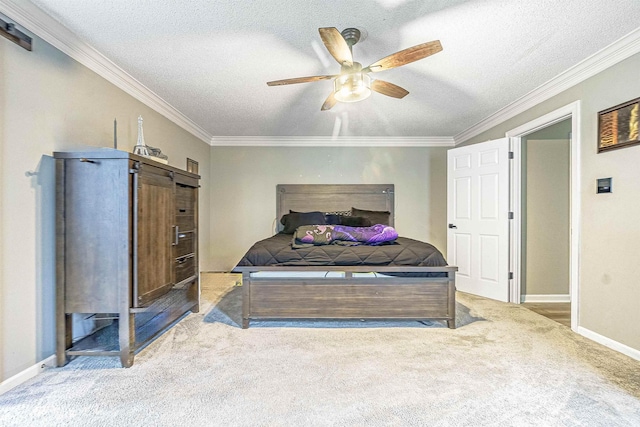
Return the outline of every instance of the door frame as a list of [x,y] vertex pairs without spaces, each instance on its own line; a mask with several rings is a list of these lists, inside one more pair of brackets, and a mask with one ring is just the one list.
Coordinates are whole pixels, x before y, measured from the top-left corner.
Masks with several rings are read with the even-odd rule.
[[580,216],[581,197],[580,192],[580,147],[581,143],[580,126],[581,117],[580,112],[581,106],[578,100],[506,132],[514,159],[510,166],[510,210],[513,214],[513,219],[510,223],[510,238],[509,271],[513,273],[513,278],[510,282],[510,302],[520,304],[521,294],[521,256],[522,226],[521,222],[522,176],[521,160],[522,144],[522,137],[569,118],[572,122],[572,135],[570,143],[570,286],[571,312],[571,329],[577,332],[578,324],[579,302],[579,270]]

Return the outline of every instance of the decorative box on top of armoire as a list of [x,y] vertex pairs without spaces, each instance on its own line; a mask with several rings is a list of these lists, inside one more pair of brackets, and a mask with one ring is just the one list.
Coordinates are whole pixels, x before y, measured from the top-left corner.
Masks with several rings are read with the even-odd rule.
[[[134,354],[187,313],[199,311],[198,238],[198,175],[123,151],[105,148],[88,151],[56,152],[56,232],[57,272],[56,276],[57,364],[63,366],[70,356],[91,355],[108,355],[119,356],[123,367],[133,365]],[[96,327],[90,335],[74,340],[72,315],[81,313],[84,319],[94,319]]]

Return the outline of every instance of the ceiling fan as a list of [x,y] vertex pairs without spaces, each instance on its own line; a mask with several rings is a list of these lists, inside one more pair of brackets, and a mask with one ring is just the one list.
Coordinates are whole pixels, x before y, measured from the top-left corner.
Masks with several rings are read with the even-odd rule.
[[324,44],[329,52],[341,66],[341,74],[333,75],[324,75],[294,78],[267,82],[267,86],[275,86],[310,82],[334,79],[334,89],[324,102],[321,109],[323,111],[331,109],[337,102],[357,102],[365,99],[370,95],[372,90],[387,96],[401,99],[409,93],[403,88],[389,82],[377,79],[372,81],[368,73],[374,73],[401,66],[427,57],[441,51],[442,47],[439,40],[423,43],[400,51],[383,58],[364,68],[360,63],[353,61],[352,48],[361,38],[361,32],[356,28],[348,28],[340,32],[334,27],[318,28]]

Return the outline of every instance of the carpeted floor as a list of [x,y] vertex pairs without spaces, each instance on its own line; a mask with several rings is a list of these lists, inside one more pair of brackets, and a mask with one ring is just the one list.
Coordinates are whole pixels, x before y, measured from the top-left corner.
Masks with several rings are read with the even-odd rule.
[[180,426],[184,425],[229,426],[636,426],[640,425],[640,363],[579,336],[566,327],[521,307],[458,293],[457,330],[451,330],[436,322],[253,322],[249,330],[240,329],[239,290],[234,287],[237,275],[203,275],[203,301],[200,314],[191,314],[138,354],[133,368],[119,369],[117,358],[77,358],[63,368],[51,369],[0,397],[0,426]]

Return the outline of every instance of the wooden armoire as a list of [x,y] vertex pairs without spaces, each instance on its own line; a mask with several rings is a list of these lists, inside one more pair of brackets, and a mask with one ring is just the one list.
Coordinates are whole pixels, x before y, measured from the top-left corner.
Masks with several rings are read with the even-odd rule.
[[[198,242],[198,175],[143,157],[119,150],[105,148],[88,151],[55,152],[56,173],[57,341],[57,365],[65,365],[69,356],[108,355],[119,356],[123,367],[132,366],[135,353],[188,312],[197,312],[199,307]],[[81,314],[82,319],[94,319],[94,333],[78,339],[74,333],[72,316]]]

